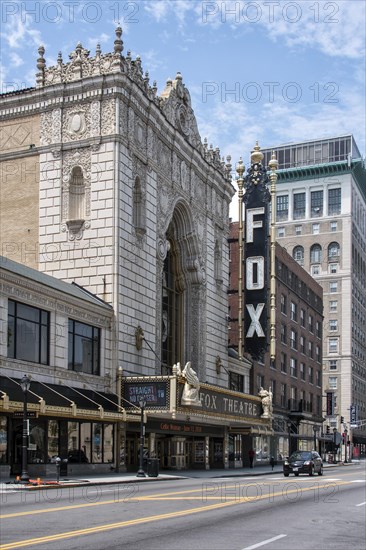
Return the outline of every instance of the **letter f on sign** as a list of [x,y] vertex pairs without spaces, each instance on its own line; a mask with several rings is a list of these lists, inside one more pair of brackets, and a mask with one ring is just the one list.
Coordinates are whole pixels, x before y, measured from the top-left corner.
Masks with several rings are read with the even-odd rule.
[[246,337],[249,338],[253,337],[254,333],[257,333],[258,337],[264,337],[265,335],[261,325],[259,319],[264,308],[265,304],[262,303],[258,304],[256,310],[252,304],[246,305],[248,311],[251,319],[251,324],[248,330]]

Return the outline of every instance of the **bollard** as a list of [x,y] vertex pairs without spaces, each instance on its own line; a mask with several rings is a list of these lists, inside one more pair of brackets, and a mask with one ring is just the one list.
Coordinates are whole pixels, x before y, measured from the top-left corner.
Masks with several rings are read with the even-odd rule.
[[60,475],[60,471],[61,459],[62,458],[58,457],[56,459],[56,470],[57,478],[57,482],[59,482]]

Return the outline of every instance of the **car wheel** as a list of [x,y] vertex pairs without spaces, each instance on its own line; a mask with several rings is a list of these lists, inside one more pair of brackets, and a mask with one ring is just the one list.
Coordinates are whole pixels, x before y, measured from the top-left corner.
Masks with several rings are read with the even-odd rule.
[[289,473],[284,473],[284,477],[289,477]]
[[320,476],[324,475],[323,474],[323,467],[321,466],[319,471],[318,474]]
[[313,476],[314,474],[314,466],[311,466],[309,472],[309,476]]

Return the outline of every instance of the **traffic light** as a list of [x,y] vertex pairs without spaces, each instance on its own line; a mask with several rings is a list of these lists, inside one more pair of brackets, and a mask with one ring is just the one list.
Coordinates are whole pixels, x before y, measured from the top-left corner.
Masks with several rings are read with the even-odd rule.
[[328,424],[326,427],[326,434],[329,435],[330,433],[330,427]]
[[345,423],[344,422],[344,416],[341,416],[340,419],[341,424]]

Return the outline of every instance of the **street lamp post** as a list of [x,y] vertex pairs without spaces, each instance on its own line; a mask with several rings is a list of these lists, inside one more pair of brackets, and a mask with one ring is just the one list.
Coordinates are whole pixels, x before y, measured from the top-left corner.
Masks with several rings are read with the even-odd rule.
[[140,434],[140,438],[139,461],[139,469],[136,475],[138,477],[146,477],[146,475],[144,471],[143,463],[144,441],[144,427],[145,429],[144,422],[144,410],[146,406],[146,400],[142,398],[139,400],[139,404],[141,411]]
[[337,429],[335,428],[333,428],[333,438],[334,456],[334,461],[336,464],[337,460],[337,455],[336,444]]
[[291,426],[292,424],[290,420],[287,421],[288,435],[288,451],[289,457],[291,454]]
[[317,433],[319,430],[319,426],[315,425],[313,425],[314,440],[313,445],[314,451],[318,450],[317,449]]
[[21,481],[28,482],[30,478],[28,472],[27,456],[28,446],[29,427],[29,423],[27,415],[27,395],[30,385],[30,378],[26,375],[24,375],[20,383],[24,395],[23,404],[23,422],[22,445],[22,471],[20,479]]
[[348,459],[347,454],[348,438],[348,430],[346,426],[344,427],[345,441],[345,463],[347,463]]

